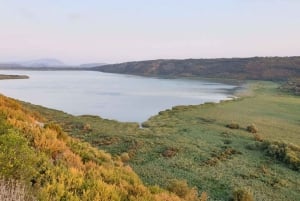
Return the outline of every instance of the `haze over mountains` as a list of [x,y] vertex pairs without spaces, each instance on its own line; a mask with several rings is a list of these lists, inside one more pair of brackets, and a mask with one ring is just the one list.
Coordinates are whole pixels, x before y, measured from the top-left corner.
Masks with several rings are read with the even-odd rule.
[[67,64],[57,59],[53,58],[44,58],[42,59],[32,60],[28,61],[24,61],[14,62],[16,61],[10,62],[0,62],[0,68],[4,68],[7,69],[11,68],[15,69],[30,68],[55,68],[88,68],[100,66],[105,65],[105,63],[90,63],[77,65],[73,65]]
[[14,62],[16,61],[10,62],[6,62],[0,63],[0,67],[30,67],[34,68],[39,67],[65,67],[66,65],[61,61],[57,59],[45,58],[47,59],[42,59],[26,61]]
[[50,59],[39,59],[37,60],[27,61],[19,63],[21,66],[32,67],[63,67],[67,65],[61,61],[57,59],[53,59],[49,58]]

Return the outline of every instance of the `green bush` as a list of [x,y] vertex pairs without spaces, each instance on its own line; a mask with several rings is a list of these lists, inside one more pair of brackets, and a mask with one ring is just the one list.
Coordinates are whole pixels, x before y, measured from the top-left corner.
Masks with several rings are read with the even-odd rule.
[[0,174],[6,178],[21,179],[31,179],[34,174],[34,165],[36,162],[36,155],[34,151],[29,147],[25,138],[19,135],[14,131],[10,131],[6,134],[0,135]]
[[283,142],[271,142],[267,141],[262,144],[262,148],[265,152],[268,155],[278,160],[283,162],[288,165],[293,169],[299,171],[300,169],[300,148],[297,146],[292,144],[288,144]]

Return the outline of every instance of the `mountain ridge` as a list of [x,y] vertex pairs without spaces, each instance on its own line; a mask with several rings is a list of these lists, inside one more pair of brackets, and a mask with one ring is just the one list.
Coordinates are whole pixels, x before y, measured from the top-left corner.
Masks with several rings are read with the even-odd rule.
[[228,58],[206,59],[186,59],[182,60],[172,59],[164,59],[141,61],[136,61],[100,66],[90,69],[97,71],[113,73],[128,74],[147,76],[186,77],[197,77],[218,78],[222,78],[244,80],[286,80],[290,78],[299,77],[300,75],[300,56],[294,56],[292,57],[261,57],[239,58]]
[[21,66],[30,67],[59,67],[66,66],[66,64],[65,64],[61,61],[57,59],[51,58],[45,58],[41,59],[33,60],[29,61],[21,62],[20,63]]

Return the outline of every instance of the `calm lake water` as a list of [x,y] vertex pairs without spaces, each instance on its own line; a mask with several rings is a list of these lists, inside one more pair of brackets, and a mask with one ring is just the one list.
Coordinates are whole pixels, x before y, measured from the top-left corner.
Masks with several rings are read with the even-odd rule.
[[113,119],[126,122],[142,122],[161,111],[177,105],[191,105],[200,104],[206,102],[218,102],[221,100],[228,99],[231,95],[227,92],[237,86],[209,82],[202,80],[174,79],[168,79],[150,78],[135,76],[86,71],[6,71],[2,70],[0,74],[18,74],[29,75],[31,79],[17,80],[0,80],[0,93],[10,97],[55,109],[61,110],[74,115],[79,115],[88,114],[100,116],[104,118]]

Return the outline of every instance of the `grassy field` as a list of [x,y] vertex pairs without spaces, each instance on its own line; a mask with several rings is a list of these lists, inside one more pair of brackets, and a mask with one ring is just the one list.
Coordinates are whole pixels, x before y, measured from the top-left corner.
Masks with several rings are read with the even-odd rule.
[[[115,121],[107,120],[94,116],[72,116],[65,113],[25,103],[26,107],[40,113],[50,121],[58,123],[73,136],[86,141],[99,148],[107,151],[114,155],[120,155],[124,162],[129,163],[145,184],[158,184],[166,189],[172,179],[187,180],[188,184],[197,187],[200,192],[206,191],[211,200],[229,200],[236,189],[243,189],[253,193],[255,200],[287,200],[294,201],[299,200],[300,194],[300,109],[300,97],[278,91],[279,84],[271,82],[251,82],[247,93],[241,94],[242,98],[217,104],[211,103],[194,106],[177,106],[169,110],[163,111],[144,122],[142,128],[136,123],[122,123]],[[247,127],[254,124],[258,132],[252,133],[247,131]],[[226,125],[239,125],[239,129],[229,129]]]

